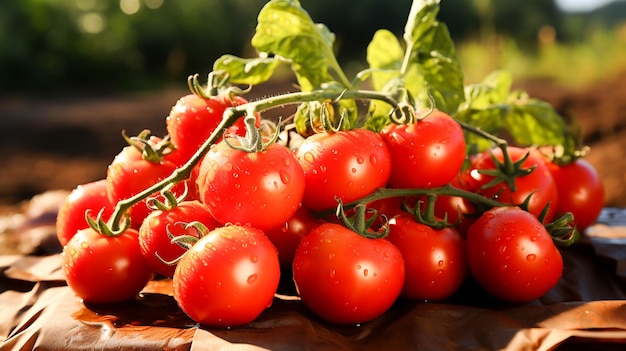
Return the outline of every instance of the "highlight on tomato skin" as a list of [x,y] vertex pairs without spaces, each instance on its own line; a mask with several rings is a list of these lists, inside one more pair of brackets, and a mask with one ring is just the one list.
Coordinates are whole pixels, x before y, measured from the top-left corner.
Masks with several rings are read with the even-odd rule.
[[134,229],[128,229],[117,236],[105,236],[90,228],[79,230],[64,248],[62,254],[63,268],[67,283],[77,296],[86,302],[95,303],[113,303],[126,301],[134,298],[153,277],[153,272],[141,253],[138,240],[138,232]]
[[303,205],[312,210],[317,211],[331,210],[337,207],[337,198],[346,203],[355,201],[369,194],[379,187],[384,187],[388,181],[391,169],[391,162],[388,149],[379,134],[365,129],[354,129],[345,131],[317,133],[306,138],[299,147],[295,154],[305,173],[305,189],[302,201]]
[[564,265],[561,253],[554,243],[551,236],[535,216],[517,207],[509,206],[491,208],[487,211],[474,223],[470,226],[466,242],[467,257],[471,275],[482,288],[492,296],[503,301],[518,303],[526,303],[541,297],[556,285],[562,276]]
[[493,158],[503,163],[504,157],[502,149],[497,147],[493,149],[487,150],[474,157],[470,166],[463,177],[463,183],[469,190],[490,198],[496,199],[504,204],[520,206],[530,197],[528,204],[528,209],[535,217],[539,218],[543,210],[548,207],[543,223],[549,223],[554,219],[559,200],[557,185],[542,157],[530,149],[507,145],[506,150],[512,162],[517,162],[527,155],[528,156],[521,166],[522,170],[535,168],[528,174],[515,177],[514,182],[515,190],[505,181],[501,181],[491,186],[487,186],[494,180],[494,176],[483,173],[485,171],[493,171],[497,169]]
[[559,201],[556,210],[557,215],[562,215],[569,212],[573,214],[574,218],[574,224],[578,230],[583,231],[596,222],[604,205],[605,197],[605,190],[603,181],[594,166],[584,159],[578,157],[575,161],[566,165],[558,165],[547,161],[548,167],[557,184]]
[[302,239],[296,251],[293,263],[293,279],[302,302],[309,310],[324,321],[334,324],[356,324],[369,321],[381,315],[391,307],[400,295],[405,277],[404,261],[400,250],[386,239],[372,239],[364,237],[340,224],[334,223],[324,223],[314,229]]
[[438,110],[434,110],[424,118],[413,123],[405,124],[397,124],[393,123],[386,125],[380,133],[391,155],[391,171],[388,186],[394,188],[432,188],[442,186],[449,183],[460,171],[466,157],[466,145],[463,131],[461,127],[450,115]]
[[405,264],[405,282],[401,294],[403,298],[413,301],[439,301],[447,299],[459,289],[465,280],[468,270],[466,256],[465,242],[456,229],[449,227],[440,230],[436,230],[425,224],[419,223],[410,214],[402,214],[392,218],[389,222],[389,234],[387,239],[401,251]]
[[231,225],[217,228],[204,236],[194,244],[178,263],[173,279],[173,295],[179,306],[190,318],[202,325],[217,327],[232,327],[250,323],[272,304],[280,279],[280,267],[277,251],[263,232],[255,228],[247,226]]

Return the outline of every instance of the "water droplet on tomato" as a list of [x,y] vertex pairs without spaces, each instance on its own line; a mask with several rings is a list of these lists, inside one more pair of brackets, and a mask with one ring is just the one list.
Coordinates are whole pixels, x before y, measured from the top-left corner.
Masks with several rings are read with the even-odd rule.
[[253,274],[251,275],[247,278],[247,282],[248,284],[252,284],[255,283],[258,277],[258,275],[257,274]]
[[369,270],[368,269],[364,269],[363,272],[364,277],[367,277],[369,273]]
[[501,254],[505,254],[506,250],[507,250],[507,246],[506,245],[502,245],[500,246],[499,247],[498,252]]
[[357,169],[356,168],[352,168],[351,171],[353,174],[357,172]]
[[306,162],[313,163],[315,160],[315,156],[310,152],[306,152],[303,157]]
[[282,170],[280,171],[279,172],[280,178],[282,182],[286,185],[290,183],[291,177],[289,173]]
[[530,254],[526,256],[526,260],[529,262],[534,262],[536,259],[536,255],[534,254]]
[[440,268],[441,267],[444,265],[444,261],[443,260],[439,260],[437,264]]
[[330,278],[334,278],[336,274],[336,270],[332,269],[331,269],[329,273],[330,273]]
[[357,155],[356,161],[358,164],[362,164],[364,163],[364,159],[362,157],[358,156]]
[[376,155],[371,155],[370,158],[370,163],[375,166],[377,165],[378,161]]
[[504,264],[500,266],[500,270],[502,271],[506,271],[508,269],[508,265],[506,264]]

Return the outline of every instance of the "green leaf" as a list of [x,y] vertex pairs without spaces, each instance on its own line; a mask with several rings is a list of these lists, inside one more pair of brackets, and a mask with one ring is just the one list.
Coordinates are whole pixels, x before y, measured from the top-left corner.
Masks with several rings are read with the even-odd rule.
[[321,88],[323,84],[336,80],[349,89],[350,83],[337,62],[333,51],[334,35],[324,24],[315,24],[297,0],[272,0],[265,5],[258,15],[258,22],[255,34],[252,39],[252,45],[260,52],[270,56],[276,56],[289,60],[295,73],[302,91],[310,91]]
[[229,74],[229,82],[236,84],[244,84],[253,85],[262,83],[270,79],[278,65],[282,63],[280,60],[273,58],[267,58],[257,57],[259,58],[246,59],[231,55],[223,55],[214,62],[213,71],[226,70]]
[[[467,86],[465,101],[459,108],[454,117],[486,132],[494,135],[504,137],[510,142],[519,146],[570,145],[572,136],[564,120],[551,105],[544,101],[532,98],[522,91],[510,91],[512,79],[508,72],[495,71],[479,84]],[[492,146],[490,142],[471,133],[466,133],[466,140],[469,147],[476,147],[479,152]]]
[[400,43],[394,34],[387,29],[382,29],[375,32],[372,40],[367,47],[367,61],[372,72],[371,74],[373,86],[375,90],[383,91],[387,83],[399,76],[400,71],[404,54],[404,51]]
[[[372,41],[368,47],[367,60],[372,71],[372,79],[375,88],[384,91],[393,92],[402,87],[406,88],[423,107],[431,107],[431,101],[435,102],[435,107],[447,113],[454,113],[464,98],[464,78],[459,60],[456,55],[454,44],[446,26],[436,20],[439,9],[439,0],[414,0],[405,28],[404,39],[407,48],[402,52],[401,46],[397,39],[389,32],[383,30],[376,32]],[[376,114],[383,112],[377,109]]]
[[[385,29],[381,29],[376,32],[367,48],[367,59],[371,72],[372,83],[375,90],[382,91],[393,91],[399,87],[402,83],[399,79],[400,72],[404,51],[399,41],[393,33]],[[372,117],[377,117],[386,118],[393,106],[380,101],[373,102],[374,109],[372,112]],[[378,123],[384,123],[384,119],[383,121]]]

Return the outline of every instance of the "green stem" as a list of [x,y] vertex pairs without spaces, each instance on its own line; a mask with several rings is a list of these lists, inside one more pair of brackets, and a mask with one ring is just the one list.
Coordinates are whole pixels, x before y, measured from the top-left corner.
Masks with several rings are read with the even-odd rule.
[[107,224],[113,233],[119,233],[121,229],[120,224],[125,213],[135,204],[145,199],[151,195],[166,188],[169,184],[173,184],[188,179],[194,166],[200,161],[225,130],[241,117],[250,113],[261,112],[278,106],[296,103],[329,99],[333,99],[340,95],[344,98],[351,99],[366,99],[381,100],[395,107],[397,103],[390,94],[381,92],[366,90],[347,90],[342,92],[322,90],[307,92],[298,92],[275,96],[251,102],[226,109],[221,122],[206,141],[200,147],[197,151],[185,164],[178,168],[169,176],[131,197],[118,202]]
[[350,208],[360,203],[362,204],[366,204],[376,200],[393,197],[422,196],[434,195],[441,196],[456,196],[465,198],[474,203],[483,205],[487,207],[493,207],[508,206],[498,201],[481,195],[477,193],[457,188],[448,184],[441,187],[433,188],[412,188],[408,189],[392,188],[379,188],[369,195],[362,198],[356,202],[350,203],[343,205],[347,208]]

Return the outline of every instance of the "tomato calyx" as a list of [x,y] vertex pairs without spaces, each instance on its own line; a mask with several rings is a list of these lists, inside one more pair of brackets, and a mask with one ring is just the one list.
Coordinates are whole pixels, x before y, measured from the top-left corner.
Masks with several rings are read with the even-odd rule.
[[[345,226],[354,232],[366,238],[373,239],[377,239],[387,237],[389,233],[388,218],[384,215],[382,215],[383,219],[383,225],[381,226],[379,231],[374,231],[370,229],[379,216],[379,212],[375,209],[369,208],[363,203],[358,203],[353,207],[354,215],[348,217],[345,212],[342,200],[338,198],[336,198],[338,205],[336,209],[336,216],[342,221]],[[371,216],[367,216],[367,214],[371,214]]]
[[[266,121],[259,127],[256,126],[257,120],[254,116],[254,113],[248,113],[244,119],[245,129],[246,127],[246,133],[245,137],[237,136],[239,135],[226,136],[223,140],[227,145],[236,150],[249,153],[260,152],[265,150],[278,139],[280,129],[271,124],[271,122]],[[270,137],[268,141],[264,141],[264,134],[270,134]],[[234,139],[238,142],[236,144],[230,141],[229,139]],[[263,129],[267,130],[271,133],[263,133]]]
[[[162,210],[167,211],[177,207],[180,202],[184,201],[188,193],[188,187],[187,183],[183,182],[184,187],[184,192],[178,197],[170,190],[176,183],[171,184],[159,193],[159,195],[155,194],[149,197],[146,201],[146,205],[153,211],[158,210]],[[160,199],[162,196],[163,200]]]
[[566,247],[571,245],[578,239],[579,233],[575,226],[571,226],[574,220],[574,217],[572,213],[568,212],[559,218],[548,224],[544,225],[552,237],[555,244],[562,247]]
[[[170,239],[170,243],[175,244],[179,246],[187,251],[201,238],[207,234],[209,230],[205,225],[198,221],[193,221],[188,223],[182,222],[177,222],[173,225],[181,225],[185,230],[190,229],[195,229],[197,236],[187,234],[179,235],[174,235],[169,228],[172,224],[168,223],[166,227],[166,231],[167,235]],[[155,252],[155,256],[163,263],[167,265],[174,265],[178,263],[182,258],[184,254],[172,260],[167,260],[160,256],[158,252]]]
[[[437,200],[437,195],[433,193],[428,193],[426,196],[426,201],[420,200],[417,201],[415,206],[411,207],[405,199],[402,204],[402,208],[413,216],[416,222],[426,225],[436,230],[441,230],[450,227],[455,227],[460,223],[460,218],[462,218],[461,212],[459,208],[457,208],[457,217],[459,220],[453,223],[448,222],[448,215],[447,211],[442,219],[438,219],[435,213],[435,204]],[[422,204],[426,205],[422,211]]]
[[246,89],[242,89],[236,86],[232,86],[228,84],[229,78],[229,73],[222,70],[209,72],[206,88],[201,85],[198,78],[198,74],[188,76],[187,83],[189,88],[192,93],[202,98],[207,99],[220,95],[228,96],[231,101],[234,96],[239,96],[243,95],[251,90],[251,87]]
[[118,229],[116,230],[111,229],[110,225],[103,219],[104,208],[99,211],[99,212],[95,218],[92,218],[88,209],[85,213],[85,219],[90,228],[104,236],[111,237],[117,236],[121,235],[129,229],[131,225],[131,221],[128,212],[125,212],[123,217],[117,222]]
[[138,150],[141,154],[144,160],[154,163],[161,163],[164,157],[174,151],[175,147],[171,142],[168,135],[156,142],[150,130],[144,129],[136,136],[127,136],[125,131],[122,131],[122,135],[128,144]]

